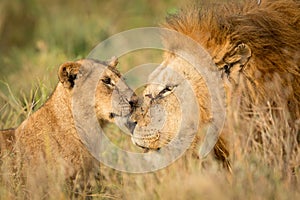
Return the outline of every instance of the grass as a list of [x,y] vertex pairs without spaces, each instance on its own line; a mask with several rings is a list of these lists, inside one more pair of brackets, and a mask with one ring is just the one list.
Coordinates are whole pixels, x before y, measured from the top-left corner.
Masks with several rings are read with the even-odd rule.
[[[257,112],[253,119],[241,120],[237,109],[233,113],[229,113],[232,168],[233,172],[231,176],[209,158],[201,162],[186,155],[181,158],[170,166],[156,172],[144,174],[129,174],[120,172],[101,165],[99,169],[101,174],[101,181],[89,180],[93,187],[93,191],[86,191],[78,192],[76,186],[72,187],[65,182],[60,173],[47,170],[48,176],[41,179],[30,177],[25,185],[23,175],[20,171],[21,162],[12,163],[11,155],[2,155],[0,175],[0,199],[63,199],[92,197],[96,199],[300,199],[299,175],[300,148],[293,143],[296,130],[288,130],[289,126],[284,111],[274,117],[271,112]],[[2,0],[0,4],[0,122],[0,129],[17,126],[33,112],[42,105],[55,87],[57,80],[56,73],[59,65],[66,61],[85,57],[93,47],[106,38],[118,32],[132,28],[148,26],[156,26],[158,22],[162,22],[166,12],[173,12],[186,2],[173,0],[161,1],[157,0],[153,1],[86,1],[74,0],[59,1],[33,0],[16,1]],[[126,55],[120,59],[120,69],[123,73],[127,71],[133,66],[148,62],[161,62],[161,57],[155,53],[149,51]],[[110,125],[105,127],[110,139],[121,147],[134,151],[139,150],[131,144],[129,136],[123,135],[114,125]],[[256,124],[261,128],[258,142]],[[292,176],[290,166],[297,166]],[[36,171],[36,177],[42,172]],[[286,136],[287,130],[291,134]]]

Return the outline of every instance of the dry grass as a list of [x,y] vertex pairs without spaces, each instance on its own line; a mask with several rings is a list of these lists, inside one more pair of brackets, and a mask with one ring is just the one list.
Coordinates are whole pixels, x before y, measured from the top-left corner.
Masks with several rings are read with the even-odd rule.
[[[203,161],[191,158],[187,155],[175,162],[171,166],[156,172],[145,174],[129,174],[120,172],[101,165],[98,170],[101,175],[99,180],[89,179],[83,186],[84,190],[78,190],[78,184],[71,184],[63,179],[63,171],[54,171],[45,164],[32,174],[22,172],[22,163],[12,154],[3,154],[1,161],[0,188],[0,197],[7,199],[54,199],[83,198],[90,197],[96,199],[214,199],[296,199],[300,198],[299,174],[300,168],[299,144],[296,143],[296,138],[299,128],[295,123],[293,128],[286,119],[287,115],[282,108],[265,107],[253,110],[250,117],[242,121],[240,109],[234,109],[233,113],[228,113],[228,128],[230,132],[232,169],[233,173],[229,174],[209,158]],[[19,100],[11,95],[7,96],[1,95],[1,101],[5,103],[0,113],[6,118],[1,120],[2,126],[14,124],[20,118],[27,117],[35,103],[43,100],[44,93],[39,90],[32,90],[30,97]],[[113,125],[106,126],[106,132],[113,142],[132,151],[138,151],[131,144],[129,136],[124,135]]]

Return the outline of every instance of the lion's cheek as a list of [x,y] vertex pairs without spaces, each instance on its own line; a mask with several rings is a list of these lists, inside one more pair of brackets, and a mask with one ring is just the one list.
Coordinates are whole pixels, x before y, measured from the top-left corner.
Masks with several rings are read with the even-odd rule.
[[111,106],[109,107],[108,105],[106,108],[106,106],[102,104],[103,105],[96,104],[95,107],[95,112],[98,119],[100,119],[110,122],[114,122],[114,118],[111,113],[110,111],[112,110]]

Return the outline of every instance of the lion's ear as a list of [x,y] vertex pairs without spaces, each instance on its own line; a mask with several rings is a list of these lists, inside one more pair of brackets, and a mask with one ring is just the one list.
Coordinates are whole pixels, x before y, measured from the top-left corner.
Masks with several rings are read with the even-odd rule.
[[63,64],[62,64],[59,69],[58,74],[60,82],[63,83],[64,87],[69,89],[73,88],[75,83],[75,79],[76,79],[79,72],[79,68],[81,67],[81,64],[74,62],[68,62]]
[[116,67],[117,66],[119,62],[117,57],[115,56],[112,57],[112,58],[107,61],[108,66],[112,67]]
[[238,59],[241,66],[244,66],[248,61],[251,56],[252,53],[250,47],[246,44],[242,43],[238,45],[234,50],[233,54],[235,54],[235,55]]
[[236,67],[237,65],[241,68],[247,63],[250,58],[252,54],[250,47],[247,44],[241,43],[239,44],[233,48],[234,49],[226,54],[224,59],[225,63],[230,65],[231,66],[235,65]]

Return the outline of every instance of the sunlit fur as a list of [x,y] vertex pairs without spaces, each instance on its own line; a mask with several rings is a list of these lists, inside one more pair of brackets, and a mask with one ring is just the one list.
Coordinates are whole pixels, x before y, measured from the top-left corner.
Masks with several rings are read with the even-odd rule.
[[[77,176],[77,173],[86,171],[87,175],[94,167],[99,168],[99,163],[91,154],[86,147],[82,137],[78,132],[75,122],[73,110],[74,110],[72,100],[83,98],[84,95],[93,95],[95,98],[95,105],[90,105],[89,102],[82,102],[77,111],[83,113],[81,116],[85,117],[86,109],[90,106],[94,106],[96,116],[101,123],[103,121],[116,122],[110,113],[115,112],[123,114],[124,116],[129,115],[131,107],[129,103],[132,93],[131,89],[124,83],[120,74],[115,67],[116,63],[109,64],[109,63],[86,59],[73,62],[67,62],[61,65],[58,72],[59,82],[49,99],[35,112],[31,115],[18,127],[14,129],[0,131],[1,147],[1,152],[3,156],[9,151],[8,155],[13,155],[21,158],[21,162],[26,166],[25,170],[35,171],[40,168],[48,167],[56,171],[61,172],[66,178]],[[85,86],[85,91],[73,92],[75,87],[80,88],[78,85],[83,85],[88,79],[97,86],[94,93],[93,84]],[[122,98],[127,105],[122,104],[120,107],[112,105],[114,89],[118,90],[115,97],[117,100]],[[102,67],[103,71],[100,76],[90,76],[95,73],[96,69]],[[112,81],[111,85],[104,82],[107,77]],[[85,124],[89,124],[91,120],[83,119]]]

